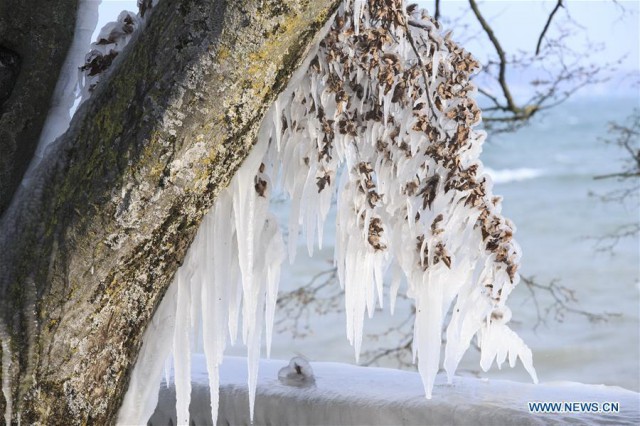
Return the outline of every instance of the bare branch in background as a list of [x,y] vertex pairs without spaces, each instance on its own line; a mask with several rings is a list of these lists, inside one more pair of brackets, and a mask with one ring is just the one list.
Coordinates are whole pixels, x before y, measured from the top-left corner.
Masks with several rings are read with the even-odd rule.
[[626,120],[626,123],[621,124],[616,122],[609,122],[609,134],[614,135],[614,139],[603,139],[607,143],[611,143],[616,145],[623,149],[628,155],[626,160],[627,166],[621,172],[606,175],[596,176],[595,179],[617,178],[624,179],[640,178],[640,109],[636,108]]
[[[574,290],[568,287],[559,284],[557,280],[553,280],[546,284],[541,284],[535,281],[534,277],[521,277],[521,281],[530,292],[530,298],[536,310],[536,322],[532,329],[536,330],[540,325],[548,325],[547,321],[551,316],[555,322],[563,322],[567,314],[572,314],[586,318],[591,322],[602,322],[614,317],[620,317],[619,313],[606,312],[598,313],[591,312],[577,307],[578,300]],[[540,300],[545,297],[550,298],[550,301],[542,305]]]
[[440,0],[435,0],[435,4],[434,19],[437,21],[441,20],[440,19]]
[[321,315],[337,314],[343,311],[343,291],[340,287],[337,280],[337,270],[334,266],[319,272],[306,284],[294,290],[287,292],[281,292],[277,300],[278,314],[274,326],[278,333],[288,332],[295,338],[303,338],[313,334],[311,327],[310,318]]
[[[586,31],[586,28],[573,20],[563,0],[556,0],[556,5],[550,13],[538,38],[535,52],[521,51],[509,55],[494,30],[490,21],[483,16],[476,0],[469,0],[469,8],[479,25],[480,32],[485,34],[496,53],[488,58],[484,64],[481,72],[475,78],[478,91],[488,104],[483,107],[483,121],[487,129],[494,133],[515,131],[529,123],[530,119],[542,111],[553,108],[569,99],[578,91],[584,88],[607,80],[606,75],[616,68],[617,63],[587,62],[586,58],[601,52],[604,47],[588,43],[583,52],[572,50],[570,37],[578,33],[570,30]],[[509,79],[507,75],[530,74],[533,69],[536,73],[532,80],[528,82],[533,94],[526,100],[517,99],[514,89],[514,81]],[[566,11],[562,25],[550,36],[551,23],[558,21],[560,7]],[[443,16],[442,21],[448,21]]]
[[398,367],[408,369],[415,369],[412,358],[413,335],[407,333],[404,340],[400,342],[398,346],[392,347],[384,347],[374,350],[365,352],[362,357],[366,360],[361,363],[361,365],[366,366],[379,365],[380,361],[387,360],[395,360]]
[[[605,202],[633,203],[637,212],[640,193],[640,109],[636,107],[623,123],[609,122],[609,138],[602,139],[606,143],[617,145],[626,153],[623,169],[619,172],[596,176],[594,180],[615,179],[622,183],[620,187],[601,196],[601,200]],[[640,233],[640,222],[637,221],[621,225],[604,236],[595,237],[597,250],[612,253],[619,242],[625,239],[638,237]]]
[[536,46],[536,50],[535,54],[538,55],[540,52],[542,42],[547,31],[552,21],[555,14],[556,14],[560,7],[563,7],[562,0],[558,0],[555,7],[554,8],[550,14],[548,19],[540,35]]
[[479,37],[483,34],[483,30],[480,28],[472,28],[468,18],[472,14],[471,10],[467,8],[459,12],[455,15],[443,15],[440,11],[440,16],[438,21],[441,27],[451,29],[453,34],[455,34],[455,38],[457,43],[462,46],[466,45]]
[[617,6],[621,13],[622,14],[626,13],[626,9],[622,3],[617,0],[612,0],[612,3]]
[[619,226],[611,232],[603,236],[595,238],[596,242],[596,250],[600,252],[605,252],[613,255],[615,247],[623,240],[636,237],[640,234],[640,223],[635,223],[630,223]]
[[515,104],[509,88],[506,81],[506,71],[507,63],[506,55],[492,28],[484,18],[479,10],[475,0],[469,0],[469,3],[474,14],[493,45],[500,59],[499,66],[499,75],[498,80],[507,104],[505,108],[515,113],[520,109]]
[[[344,310],[343,303],[344,292],[340,287],[337,280],[337,268],[331,267],[314,275],[307,284],[297,289],[281,294],[278,300],[278,317],[275,322],[278,332],[286,332],[291,334],[293,338],[306,338],[313,334],[311,318],[316,319],[320,316],[341,314]],[[393,364],[404,369],[415,369],[412,357],[413,331],[415,307],[403,291],[397,294],[396,316],[398,320],[381,332],[367,334],[367,340],[381,343],[376,348],[363,351],[361,365]],[[545,284],[539,283],[532,277],[521,277],[521,281],[531,293],[527,303],[531,302],[535,309],[536,319],[532,329],[537,329],[540,325],[549,326],[549,320],[562,323],[568,315],[582,317],[592,322],[604,322],[621,314],[608,312],[597,313],[580,308],[575,290],[560,284],[557,279]],[[446,334],[443,328],[442,341],[446,344]],[[448,323],[451,313],[449,312],[444,324]],[[475,340],[472,344],[479,351]]]

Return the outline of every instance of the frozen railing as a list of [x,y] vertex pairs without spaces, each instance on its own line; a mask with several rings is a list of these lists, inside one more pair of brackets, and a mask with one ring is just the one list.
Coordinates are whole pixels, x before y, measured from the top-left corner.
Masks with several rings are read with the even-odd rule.
[[[579,424],[640,424],[640,394],[617,387],[564,382],[535,384],[464,377],[456,377],[451,385],[446,384],[445,375],[439,375],[435,384],[437,390],[430,401],[424,398],[424,389],[418,373],[382,368],[360,367],[337,363],[311,362],[315,378],[314,385],[303,387],[290,386],[278,381],[278,371],[287,365],[288,361],[262,360],[260,364],[254,418],[254,425],[427,425],[460,424],[488,425]],[[220,403],[218,424],[249,425],[247,367],[245,358],[226,357],[220,369]],[[209,387],[204,357],[194,354],[192,376],[191,423],[198,425],[210,425]],[[150,421],[152,425],[176,424],[174,387],[162,385],[158,406]],[[536,403],[559,403],[563,412],[533,412],[529,406]],[[602,412],[589,412],[597,409]]]

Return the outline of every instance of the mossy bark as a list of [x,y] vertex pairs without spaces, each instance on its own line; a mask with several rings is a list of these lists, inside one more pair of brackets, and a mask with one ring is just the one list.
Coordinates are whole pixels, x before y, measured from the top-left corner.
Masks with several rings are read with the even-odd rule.
[[11,375],[14,422],[19,413],[22,423],[61,424],[112,424],[128,383],[128,378],[141,344],[141,336],[193,238],[200,221],[251,149],[264,113],[285,85],[317,33],[338,6],[339,0],[304,1],[282,0],[214,1],[161,1],[143,32],[116,61],[110,76],[99,84],[91,99],[79,109],[68,132],[57,141],[54,149],[29,187],[21,190],[0,224],[0,337],[10,340],[10,368],[0,375]]

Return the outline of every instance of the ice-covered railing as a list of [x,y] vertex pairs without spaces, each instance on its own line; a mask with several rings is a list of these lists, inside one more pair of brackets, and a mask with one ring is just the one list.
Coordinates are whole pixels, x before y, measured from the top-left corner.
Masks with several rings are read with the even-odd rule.
[[[322,244],[323,227],[333,196],[338,198],[335,259],[339,280],[345,291],[346,332],[358,358],[365,314],[373,315],[377,303],[382,307],[385,277],[391,276],[390,306],[393,311],[398,287],[405,281],[416,306],[413,354],[423,381],[425,393],[430,399],[440,360],[442,326],[450,310],[444,365],[450,381],[473,336],[477,336],[481,351],[481,368],[488,369],[495,359],[499,367],[507,358],[513,367],[518,356],[535,382],[531,351],[506,324],[512,315],[504,302],[518,281],[519,248],[512,238],[515,227],[500,214],[500,198],[491,195],[492,184],[478,158],[486,134],[473,129],[480,119],[470,75],[479,66],[472,56],[440,33],[439,25],[424,12],[399,0],[344,2],[321,42],[269,111],[262,124],[257,143],[227,189],[223,190],[205,219],[146,335],[119,417],[120,423],[145,423],[153,411],[165,362],[173,352],[178,424],[188,423],[190,394],[190,342],[201,320],[211,393],[211,411],[215,423],[218,407],[218,373],[228,333],[233,344],[238,330],[239,315],[242,311],[242,338],[248,349],[248,383],[250,412],[252,416],[263,327],[269,353],[280,266],[287,253],[293,261],[298,233],[304,234],[310,255],[316,242]],[[288,251],[268,206],[271,189],[278,182],[291,198]]]
[[[373,426],[404,425],[565,425],[569,424],[592,425],[640,425],[640,394],[616,386],[592,385],[564,381],[542,383],[538,385],[510,381],[469,377],[454,377],[452,385],[441,377],[436,379],[434,397],[429,400],[420,397],[423,389],[419,376],[413,372],[382,368],[362,367],[330,362],[312,362],[310,367],[315,374],[315,386],[302,386],[277,379],[283,368],[287,368],[287,361],[262,359],[260,363],[254,424],[259,425],[364,425]],[[245,358],[225,357],[220,373],[220,404],[218,425],[250,425],[249,414],[246,409],[248,395]],[[203,355],[194,355],[192,373],[193,396],[190,407],[191,421],[198,426],[212,425],[206,368]],[[176,424],[175,403],[175,388],[169,381],[162,384],[157,408],[147,424],[153,426]],[[540,408],[550,402],[561,408],[549,413]]]

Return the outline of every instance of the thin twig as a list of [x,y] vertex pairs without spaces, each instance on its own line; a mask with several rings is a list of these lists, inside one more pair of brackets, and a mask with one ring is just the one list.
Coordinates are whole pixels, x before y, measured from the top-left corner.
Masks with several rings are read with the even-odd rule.
[[[507,110],[507,108],[501,105],[496,97],[488,92],[488,91],[480,87],[477,88],[477,89],[479,93],[480,93],[490,99],[495,105],[495,109],[503,110]],[[484,111],[490,110],[492,108],[483,108]]]
[[541,46],[542,41],[551,23],[554,16],[559,9],[560,7],[564,7],[562,3],[563,0],[558,0],[547,21],[540,35],[537,43],[535,55],[537,56],[540,52]]
[[[574,290],[559,284],[557,280],[553,280],[547,284],[541,284],[535,281],[534,278],[521,277],[521,281],[529,290],[536,309],[537,322],[533,327],[534,331],[542,324],[546,325],[548,316],[553,312],[553,317],[556,322],[563,322],[566,314],[568,313],[584,317],[591,322],[605,322],[614,317],[620,317],[620,313],[607,312],[597,313],[591,312],[574,306],[578,302]],[[552,298],[552,302],[547,305],[543,312],[539,305],[538,299],[541,294],[546,294]]]
[[[426,66],[418,49],[416,45],[413,37],[410,30],[408,17],[405,14],[404,26],[407,38],[416,56],[421,69],[422,75],[424,79],[425,85],[425,91],[428,103],[432,113],[435,120],[438,116],[436,112],[435,106],[431,97],[429,89],[429,79],[426,73]],[[432,70],[433,74],[437,72],[437,70]],[[417,26],[414,22],[412,25]]]
[[472,10],[479,22],[481,26],[489,38],[495,49],[500,59],[499,66],[499,74],[498,81],[500,85],[507,104],[510,110],[515,112],[519,110],[514,101],[506,81],[506,70],[507,62],[506,55],[492,28],[491,27],[479,11],[477,4],[475,0],[469,0],[470,5]]
[[608,179],[613,178],[621,178],[626,179],[624,178],[640,177],[640,172],[620,172],[618,173],[614,173],[602,175],[598,175],[594,177],[594,180]]

